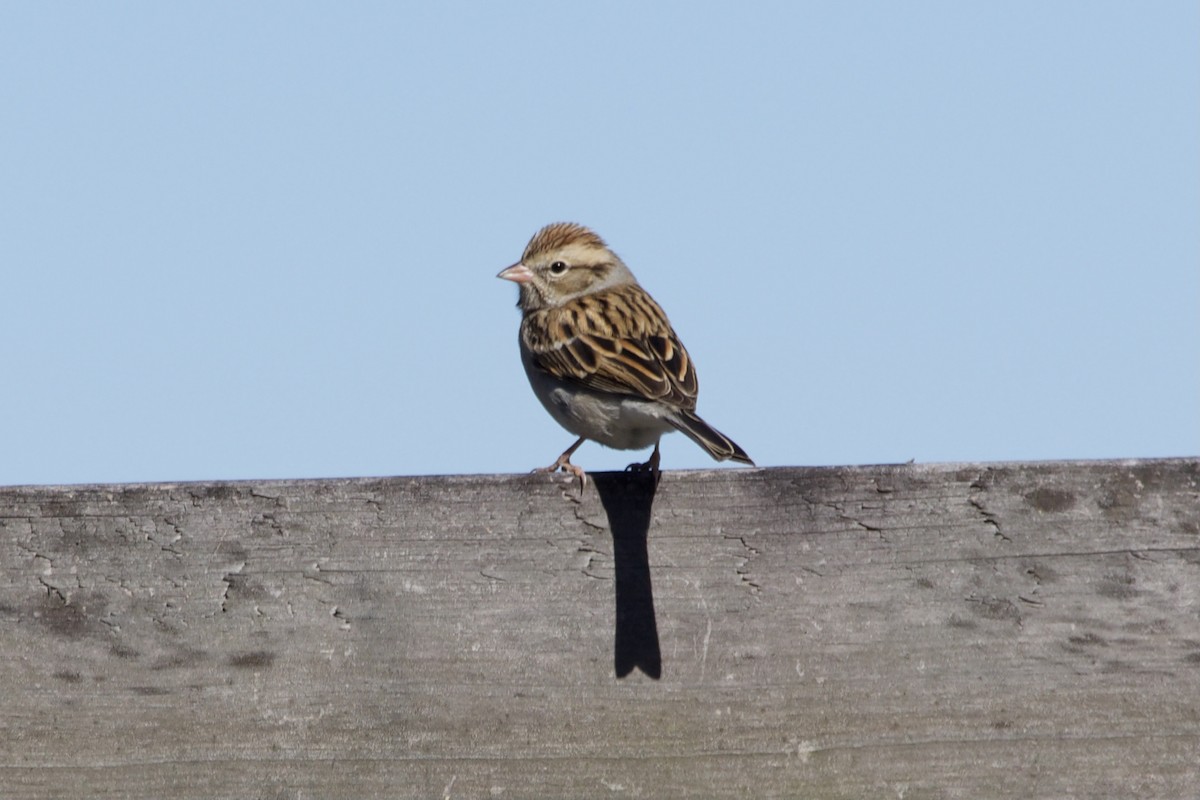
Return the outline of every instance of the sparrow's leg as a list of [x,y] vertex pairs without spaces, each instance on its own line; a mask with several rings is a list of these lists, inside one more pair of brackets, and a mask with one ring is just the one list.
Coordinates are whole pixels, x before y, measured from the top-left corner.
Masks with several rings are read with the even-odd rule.
[[545,472],[552,473],[560,469],[570,473],[579,479],[581,494],[586,484],[586,473],[582,468],[570,463],[570,456],[587,440],[581,436],[576,442],[560,455],[556,461],[550,466],[533,470],[535,472]]
[[627,471],[638,472],[653,472],[656,476],[660,474],[659,466],[660,462],[659,442],[656,442],[653,452],[647,462],[631,464],[627,467]]

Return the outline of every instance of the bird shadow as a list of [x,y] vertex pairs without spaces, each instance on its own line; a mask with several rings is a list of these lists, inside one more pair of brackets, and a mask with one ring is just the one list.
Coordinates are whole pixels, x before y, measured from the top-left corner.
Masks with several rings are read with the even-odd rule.
[[615,619],[614,668],[618,678],[626,677],[636,668],[655,681],[661,677],[662,664],[652,591],[647,542],[653,502],[657,490],[658,476],[651,472],[593,472],[590,477],[607,515],[612,536],[615,579]]

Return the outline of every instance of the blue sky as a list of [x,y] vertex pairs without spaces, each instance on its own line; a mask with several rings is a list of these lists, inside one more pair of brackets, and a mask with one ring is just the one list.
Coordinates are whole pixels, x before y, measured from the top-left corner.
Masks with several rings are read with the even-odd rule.
[[[7,3],[0,12],[0,342],[0,484],[517,472],[548,463],[573,440],[541,410],[518,363],[515,287],[494,277],[547,221],[578,220],[602,234],[667,311],[700,369],[700,413],[765,466],[1168,456],[1200,454],[1200,4],[1057,2],[509,3]],[[714,462],[681,435],[663,440],[663,468],[704,468]],[[591,470],[617,468],[645,456],[585,445],[573,460]]]

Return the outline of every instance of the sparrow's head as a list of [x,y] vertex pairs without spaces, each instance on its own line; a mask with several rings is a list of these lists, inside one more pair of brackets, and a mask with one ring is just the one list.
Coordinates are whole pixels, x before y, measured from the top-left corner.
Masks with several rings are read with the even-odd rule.
[[556,307],[576,298],[635,281],[629,269],[598,235],[586,227],[573,223],[553,223],[539,230],[529,242],[519,262],[500,272],[498,277],[516,282],[520,288],[518,306],[525,311]]

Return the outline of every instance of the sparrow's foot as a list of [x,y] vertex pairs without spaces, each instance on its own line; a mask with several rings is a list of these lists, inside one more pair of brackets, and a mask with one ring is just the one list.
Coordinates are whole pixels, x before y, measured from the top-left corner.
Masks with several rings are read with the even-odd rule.
[[634,472],[651,472],[657,476],[661,473],[659,468],[660,460],[660,454],[658,445],[656,444],[653,452],[647,462],[643,463],[634,463],[627,466],[625,471]]
[[554,473],[560,469],[573,475],[579,480],[581,495],[586,485],[586,472],[579,466],[570,463],[570,457],[585,439],[581,438],[560,455],[554,463],[546,467],[533,469],[534,473]]
[[560,466],[563,470],[572,474],[579,480],[580,494],[582,495],[587,483],[586,473],[584,469],[567,461]]

